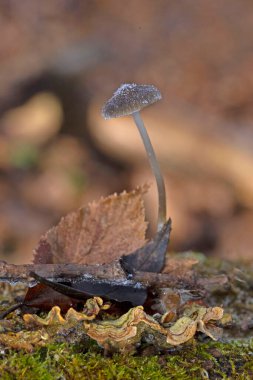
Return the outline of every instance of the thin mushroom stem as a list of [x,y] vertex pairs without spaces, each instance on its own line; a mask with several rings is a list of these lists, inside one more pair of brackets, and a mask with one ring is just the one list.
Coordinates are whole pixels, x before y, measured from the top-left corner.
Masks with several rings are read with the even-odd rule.
[[133,118],[138,129],[144,144],[148,157],[151,168],[156,180],[158,195],[158,212],[157,231],[161,230],[161,229],[166,221],[166,197],[164,180],[162,174],[152,145],[139,111],[137,111],[132,113]]

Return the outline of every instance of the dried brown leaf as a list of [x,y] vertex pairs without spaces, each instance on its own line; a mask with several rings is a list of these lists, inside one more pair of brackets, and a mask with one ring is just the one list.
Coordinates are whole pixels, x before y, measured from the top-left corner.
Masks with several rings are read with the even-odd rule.
[[70,307],[77,306],[78,300],[72,298],[66,295],[61,294],[53,289],[43,284],[40,283],[32,287],[29,287],[24,298],[23,303],[26,306],[39,308],[43,310],[50,310],[54,305],[58,305],[63,311],[67,311]]
[[111,262],[115,259],[132,252],[139,248],[145,244],[145,234],[147,225],[145,221],[145,215],[142,195],[146,191],[146,187],[142,187],[128,193],[124,192],[119,195],[115,194],[100,200],[69,214],[61,219],[58,225],[49,230],[40,240],[38,246],[35,250],[34,259],[34,263],[69,263],[92,264],[101,264]]

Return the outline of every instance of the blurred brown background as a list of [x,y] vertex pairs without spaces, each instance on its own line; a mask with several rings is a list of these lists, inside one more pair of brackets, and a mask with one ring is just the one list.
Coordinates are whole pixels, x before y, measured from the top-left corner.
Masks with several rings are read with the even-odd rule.
[[130,118],[104,121],[99,113],[102,105],[122,83],[133,82],[156,85],[164,96],[162,101],[143,111],[143,118],[148,128],[165,177],[168,193],[168,213],[173,219],[171,250],[195,250],[222,257],[251,259],[253,255],[253,7],[252,0],[214,0],[210,1],[146,0],[54,0],[35,1],[1,0],[0,8],[0,259],[15,263],[30,262],[32,250],[41,235],[58,221],[62,215],[91,201],[116,191],[129,190],[145,182],[152,184],[146,199],[147,217],[151,224],[150,231],[151,236],[156,220],[156,189],[140,139]]

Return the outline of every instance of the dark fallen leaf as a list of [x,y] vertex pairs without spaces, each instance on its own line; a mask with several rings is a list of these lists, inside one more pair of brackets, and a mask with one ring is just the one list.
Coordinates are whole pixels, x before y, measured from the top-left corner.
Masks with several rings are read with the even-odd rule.
[[152,240],[131,254],[127,255],[123,255],[121,259],[121,265],[128,273],[132,273],[136,271],[151,272],[160,273],[165,265],[165,259],[168,247],[171,229],[171,219],[169,219],[164,225],[162,229],[157,233],[153,240]]
[[71,307],[77,307],[80,302],[80,300],[71,297],[59,292],[48,286],[42,283],[40,283],[32,287],[29,287],[22,302],[11,306],[11,307],[4,311],[0,313],[0,320],[5,318],[9,314],[19,308],[23,308],[25,306],[34,308],[38,308],[42,310],[49,311],[53,306],[58,305],[64,313]]
[[135,282],[127,279],[118,281],[116,280],[106,280],[90,278],[85,278],[85,277],[81,280],[71,282],[67,285],[60,283],[50,281],[34,273],[31,273],[32,276],[41,283],[48,286],[58,292],[68,297],[77,299],[83,301],[90,297],[95,296],[100,296],[106,299],[113,300],[119,302],[129,302],[133,305],[143,305],[147,297],[147,288],[139,282]]
[[32,287],[27,290],[23,303],[23,305],[37,308],[45,310],[50,310],[54,305],[58,305],[63,311],[63,312],[67,311],[71,307],[77,307],[77,304],[81,302],[74,298],[72,298],[67,295],[61,294],[57,291],[43,283],[40,283]]

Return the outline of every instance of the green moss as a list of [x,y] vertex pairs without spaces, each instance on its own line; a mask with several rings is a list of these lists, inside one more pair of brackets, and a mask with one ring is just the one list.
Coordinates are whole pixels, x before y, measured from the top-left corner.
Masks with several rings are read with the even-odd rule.
[[143,378],[144,379],[165,379],[166,372],[160,365],[156,356],[148,358],[116,355],[110,358],[105,358],[101,353],[97,353],[96,350],[85,353],[76,352],[75,348],[64,345],[52,345],[48,347],[40,349],[32,354],[18,353],[11,353],[7,354],[0,365],[0,370],[3,375],[2,379],[25,379],[36,380],[40,379],[44,380],[59,379],[94,379],[98,380],[107,379],[122,379],[126,380]]
[[110,357],[105,357],[95,345],[86,352],[82,352],[82,347],[70,346],[63,344],[56,344],[41,348],[30,354],[22,352],[11,352],[2,354],[2,360],[0,364],[1,379],[6,380],[20,379],[41,380],[65,379],[70,380],[74,379],[107,380],[133,380],[138,379],[149,380],[177,379],[182,380],[201,379],[228,379],[245,380],[253,378],[253,345],[251,340],[245,343],[240,342],[224,343],[210,342],[204,343],[194,342],[190,345],[171,350],[165,353],[148,356],[146,352],[141,355],[131,356],[116,354]]

